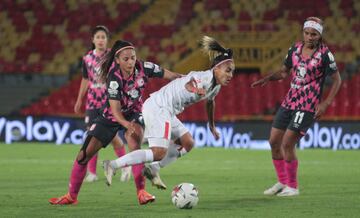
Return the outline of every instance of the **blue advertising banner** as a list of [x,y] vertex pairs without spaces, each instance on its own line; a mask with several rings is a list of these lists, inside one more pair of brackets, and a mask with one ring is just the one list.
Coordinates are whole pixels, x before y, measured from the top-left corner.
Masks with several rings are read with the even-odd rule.
[[[33,117],[29,116],[14,118],[0,117],[0,141],[4,142],[8,144],[19,141],[40,142],[53,142],[58,145],[65,144],[82,144],[85,133],[85,128],[83,119],[77,118],[51,117]],[[196,147],[213,147],[234,148],[257,149],[270,149],[268,142],[271,126],[271,122],[259,121],[243,121],[239,122],[220,122],[216,123],[216,127],[221,136],[218,140],[215,140],[205,122],[183,122],[194,138]],[[345,149],[349,149],[360,150],[360,122],[355,122],[343,121],[341,122],[317,122],[309,129],[306,136],[302,138],[298,146],[300,149],[317,148],[334,149],[332,150]]]

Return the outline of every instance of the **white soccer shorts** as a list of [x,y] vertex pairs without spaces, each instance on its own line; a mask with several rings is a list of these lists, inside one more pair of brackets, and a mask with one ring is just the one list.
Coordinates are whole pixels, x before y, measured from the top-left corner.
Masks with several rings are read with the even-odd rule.
[[163,147],[167,148],[169,146],[170,140],[175,140],[179,138],[188,132],[188,131],[181,121],[174,115],[171,114],[166,108],[160,107],[150,98],[145,101],[143,106],[143,110],[142,112],[144,120],[145,126],[145,131],[144,136],[148,141],[150,147]]

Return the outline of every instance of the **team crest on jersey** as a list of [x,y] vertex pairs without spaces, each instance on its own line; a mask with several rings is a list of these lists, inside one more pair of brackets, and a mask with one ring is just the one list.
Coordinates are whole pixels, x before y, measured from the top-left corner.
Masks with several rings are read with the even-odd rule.
[[109,88],[111,89],[115,89],[116,90],[119,86],[117,82],[118,81],[110,81]]
[[128,90],[128,94],[131,98],[135,99],[138,98],[139,94],[138,90],[134,89],[133,89],[129,91]]
[[142,87],[144,85],[144,81],[143,78],[141,78],[137,80],[137,83],[138,87]]

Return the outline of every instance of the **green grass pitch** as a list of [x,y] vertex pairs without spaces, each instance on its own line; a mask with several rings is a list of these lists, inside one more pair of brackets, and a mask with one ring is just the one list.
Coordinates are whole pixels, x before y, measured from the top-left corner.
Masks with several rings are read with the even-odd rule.
[[[80,147],[72,145],[57,146],[53,144],[18,143],[10,145],[0,144],[0,217],[147,217],[195,217],[307,217],[360,217],[360,151],[307,150],[298,152],[299,160],[299,172],[300,196],[290,198],[268,197],[262,194],[263,190],[276,181],[269,151],[242,150],[213,148],[203,148],[195,149],[189,154],[161,171],[162,178],[168,186],[168,190],[157,190],[147,181],[147,190],[156,196],[156,202],[143,206],[138,205],[133,182],[123,183],[119,181],[119,175],[115,175],[112,187],[106,187],[100,160],[116,158],[111,147],[100,152],[98,167],[99,182],[90,184],[84,182],[79,197],[79,204],[75,206],[53,206],[48,203],[49,197],[56,197],[66,193],[72,163]],[[172,205],[170,195],[172,187],[181,182],[190,182],[196,185],[200,192],[198,206],[190,210],[179,210]]]

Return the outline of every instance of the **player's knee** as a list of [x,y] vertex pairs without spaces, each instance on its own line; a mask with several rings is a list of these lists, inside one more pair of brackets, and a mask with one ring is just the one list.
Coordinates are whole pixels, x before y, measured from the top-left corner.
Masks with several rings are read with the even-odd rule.
[[281,147],[283,148],[284,152],[292,152],[295,148],[295,144],[288,143],[284,142],[285,143],[282,143]]
[[281,141],[280,143],[279,140],[272,138],[270,138],[269,141],[269,143],[272,149],[280,149],[281,145]]
[[80,153],[77,157],[76,160],[79,165],[86,165],[88,163],[88,159],[84,155]]
[[177,144],[179,144],[186,149],[187,153],[188,152],[193,148],[195,143],[193,138],[192,137],[188,132],[187,134],[183,135],[180,139],[180,140],[175,141],[175,143],[178,142]]
[[193,138],[189,138],[182,146],[186,149],[187,152],[191,151],[191,150],[194,146],[195,143]]

